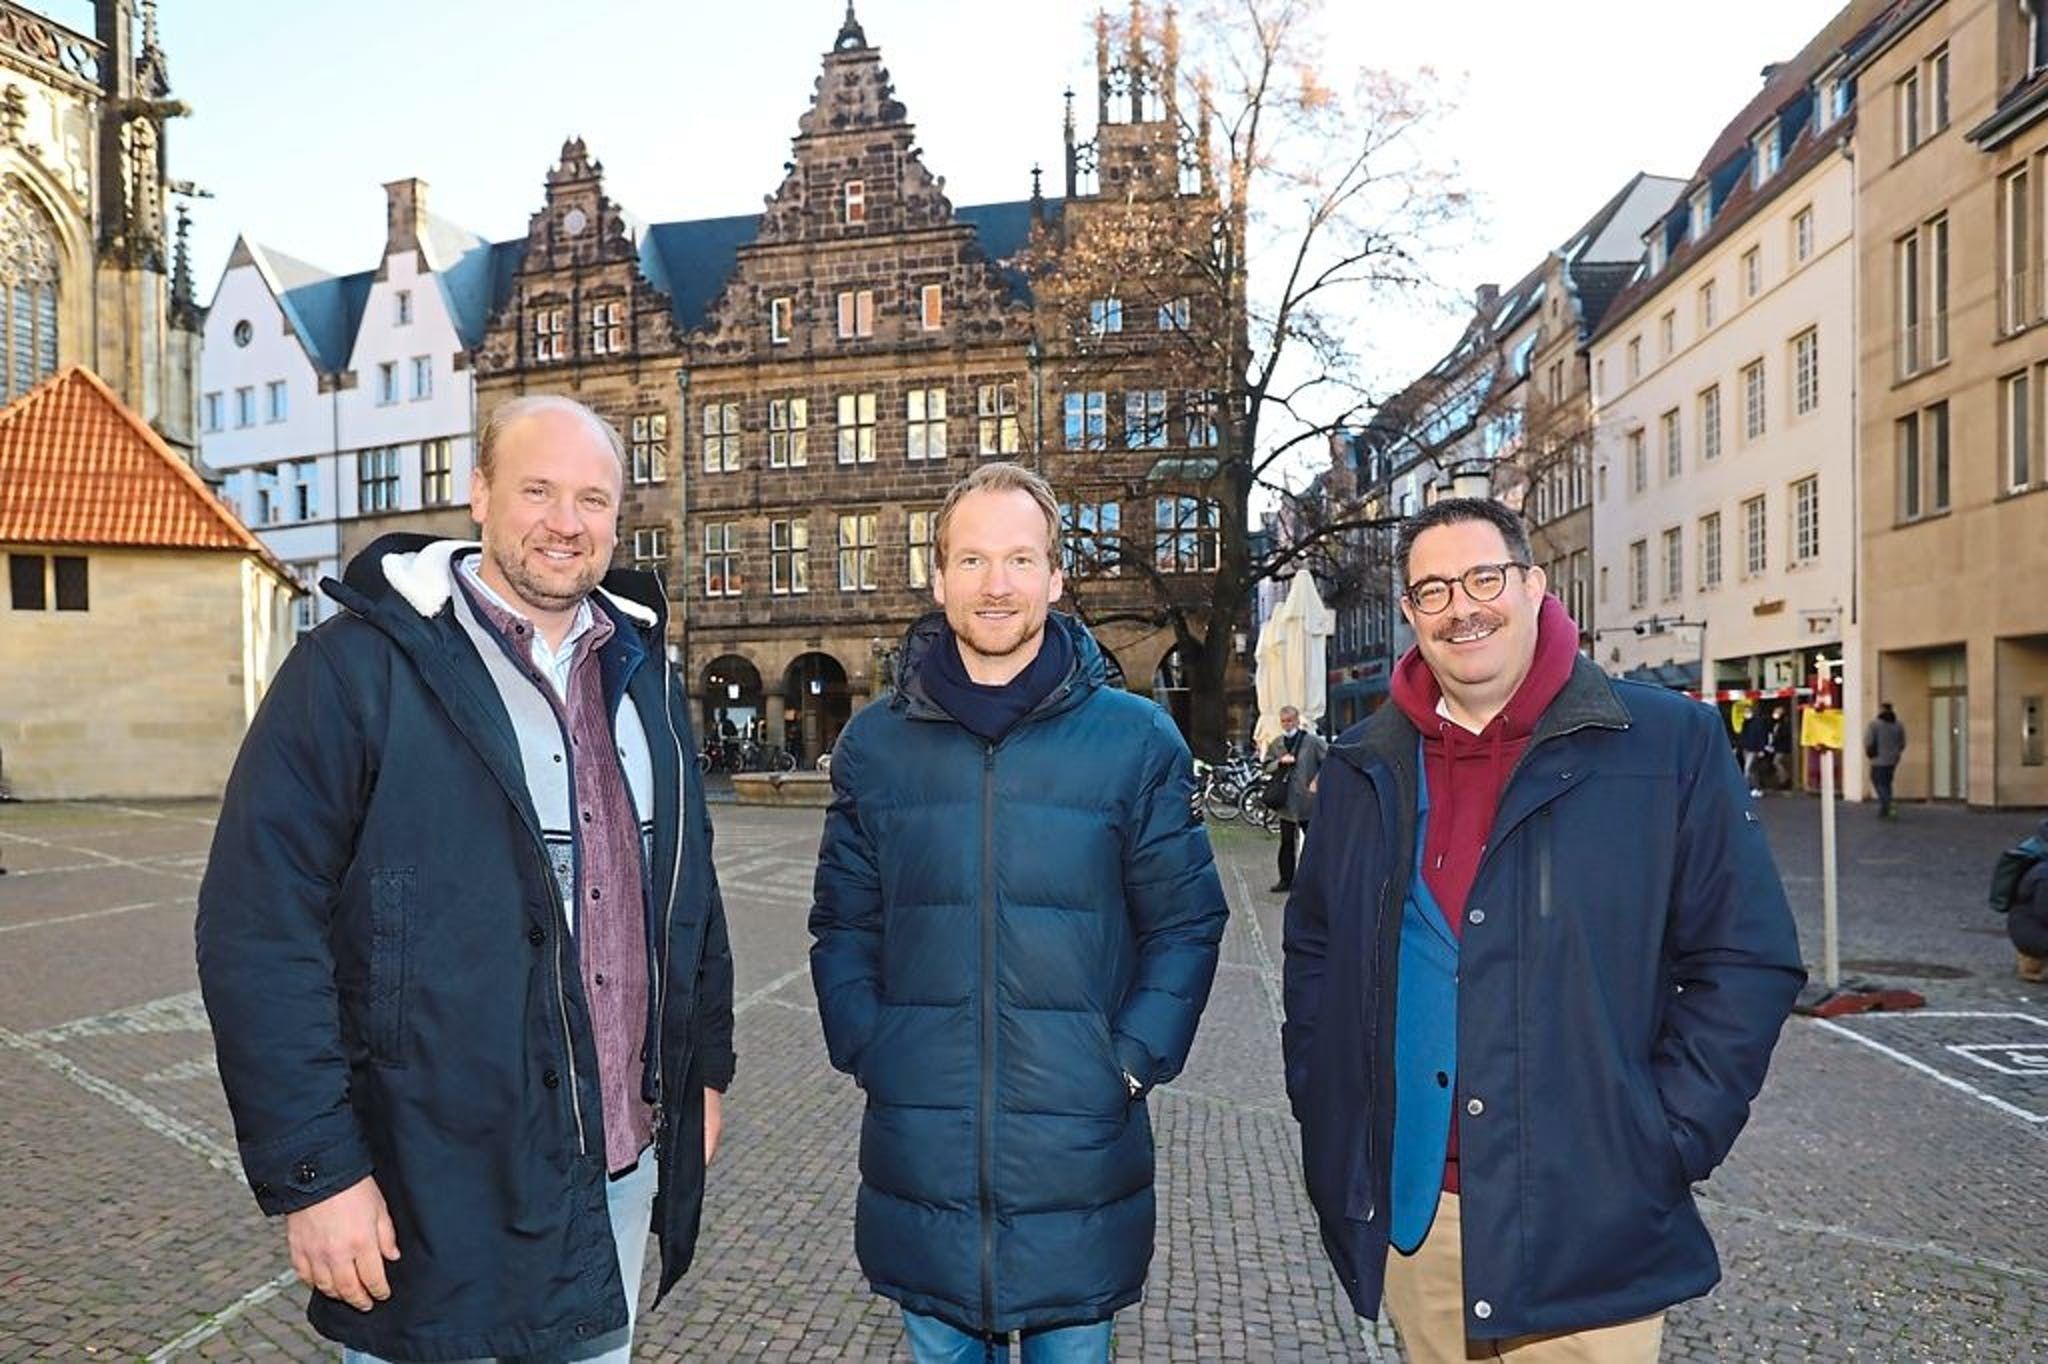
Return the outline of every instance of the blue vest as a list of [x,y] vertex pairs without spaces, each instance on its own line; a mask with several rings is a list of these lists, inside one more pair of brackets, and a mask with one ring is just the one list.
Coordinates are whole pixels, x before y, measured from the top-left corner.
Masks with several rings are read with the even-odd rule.
[[1395,1033],[1395,1086],[1390,1239],[1396,1249],[1410,1254],[1422,1244],[1432,1224],[1442,1187],[1456,1082],[1459,944],[1425,880],[1423,871],[1429,804],[1427,775],[1418,743],[1418,793],[1414,873],[1404,901],[1399,944]]

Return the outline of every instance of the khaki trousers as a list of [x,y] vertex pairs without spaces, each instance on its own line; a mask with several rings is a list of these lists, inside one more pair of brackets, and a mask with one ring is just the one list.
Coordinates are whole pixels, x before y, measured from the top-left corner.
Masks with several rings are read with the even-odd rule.
[[1503,1360],[1518,1364],[1655,1364],[1659,1356],[1664,1323],[1663,1313],[1624,1323],[1568,1333],[1490,1340],[1466,1338],[1461,1266],[1462,1252],[1459,1197],[1447,1192],[1442,1195],[1435,1218],[1422,1246],[1411,1256],[1389,1249],[1383,1295],[1409,1364],[1463,1364],[1467,1361]]

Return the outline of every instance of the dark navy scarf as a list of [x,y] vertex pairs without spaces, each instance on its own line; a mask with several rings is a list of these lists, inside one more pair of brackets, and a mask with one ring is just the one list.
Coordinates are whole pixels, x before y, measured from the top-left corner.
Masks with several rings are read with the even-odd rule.
[[929,697],[965,728],[990,744],[998,741],[1062,682],[1073,668],[1074,650],[1064,631],[1048,620],[1037,656],[1011,682],[993,686],[978,684],[968,676],[953,632],[948,625],[926,654],[919,674]]

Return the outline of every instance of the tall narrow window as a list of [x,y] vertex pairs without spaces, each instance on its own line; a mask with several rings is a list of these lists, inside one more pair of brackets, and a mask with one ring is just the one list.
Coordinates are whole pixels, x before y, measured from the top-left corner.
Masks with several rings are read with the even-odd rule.
[[[255,425],[255,391],[252,385],[235,389],[235,424],[237,428],[246,428]],[[393,371],[394,367],[388,365],[381,367],[388,372]],[[379,402],[390,400],[380,397]]]
[[221,431],[223,424],[223,394],[217,391],[205,393],[202,397],[201,410],[201,421],[202,431],[208,433]]
[[1948,49],[1944,46],[1926,60],[1926,77],[1929,89],[1928,136],[1938,133],[1948,126],[1950,119],[1950,63]]
[[605,355],[622,354],[627,350],[624,300],[607,300],[592,304],[589,313],[590,335],[590,350],[593,355]]
[[1818,328],[1810,328],[1794,338],[1791,348],[1795,412],[1800,415],[1809,414],[1817,408],[1819,395],[1818,358]]
[[920,316],[922,329],[927,331],[940,330],[944,324],[944,292],[942,284],[924,284],[920,290]]
[[861,225],[866,221],[864,181],[856,179],[845,182],[843,192],[844,222],[848,225]]
[[1631,494],[1642,494],[1648,485],[1648,464],[1645,435],[1641,428],[1628,432],[1626,437],[1628,461],[1629,490]]
[[872,337],[874,328],[874,299],[873,290],[840,291],[837,296],[838,334],[841,339],[855,339]]
[[906,424],[907,458],[913,461],[944,459],[948,453],[947,430],[947,398],[945,388],[911,389],[906,394]]
[[840,394],[837,400],[837,461],[841,464],[871,464],[876,458],[876,394],[870,393]]
[[412,400],[419,401],[431,398],[433,390],[433,369],[431,357],[425,356],[412,357],[411,366],[411,389],[410,396]]
[[1916,67],[1894,83],[1897,148],[1896,155],[1903,158],[1917,148],[1921,141],[1921,88],[1919,72]]
[[425,440],[421,445],[421,497],[423,506],[445,506],[453,502],[453,476],[452,443],[448,438]]
[[877,588],[878,534],[878,514],[873,512],[841,514],[838,518],[838,568],[839,590],[843,592],[872,591]]
[[1814,247],[1814,226],[1812,208],[1802,208],[1794,217],[1792,229],[1794,260],[1802,264],[1811,257]]
[[1741,267],[1745,300],[1753,300],[1758,297],[1761,291],[1762,278],[1760,248],[1751,246],[1741,257]]
[[267,404],[267,421],[272,424],[286,421],[288,414],[288,387],[285,381],[273,381],[266,386]]
[[398,326],[410,325],[414,319],[413,298],[410,290],[395,290],[394,295],[394,324]]
[[1897,333],[1897,355],[1898,371],[1901,377],[1917,374],[1922,365],[1920,247],[1919,235],[1916,231],[1894,242],[1895,322]]
[[2001,181],[2003,217],[2000,255],[2001,275],[2000,318],[2002,329],[2009,333],[2019,330],[2034,321],[2031,261],[2032,222],[2029,171],[2024,166]]
[[1745,440],[1752,441],[1762,438],[1766,429],[1766,380],[1764,363],[1760,358],[1743,369]]
[[1675,311],[1666,311],[1659,318],[1660,359],[1669,359],[1676,351]]
[[58,352],[57,301],[60,259],[51,225],[41,210],[15,185],[0,186],[0,386],[7,400],[19,397],[56,371]]
[[1191,313],[1190,300],[1187,296],[1178,296],[1159,305],[1157,324],[1160,332],[1185,333],[1189,330]]
[[1768,560],[1766,501],[1763,494],[1743,501],[1744,573],[1752,577],[1766,572]]
[[714,522],[705,524],[703,531],[703,566],[706,598],[736,597],[742,595],[743,581],[741,562],[741,528],[738,522]]
[[2031,395],[2032,386],[2029,373],[2023,370],[2002,380],[2005,425],[2006,487],[2007,491],[2020,491],[2030,487],[2034,468],[2033,445],[2035,437]]
[[1928,362],[1939,365],[1949,359],[1948,323],[1949,299],[1949,223],[1945,214],[1928,221],[1925,227],[1926,245],[1926,262],[1929,290],[1928,319]]
[[907,569],[909,585],[916,589],[930,588],[933,561],[933,552],[936,521],[936,509],[911,509],[907,513]]
[[1160,572],[1173,573],[1214,572],[1220,564],[1220,505],[1211,499],[1180,496],[1155,498],[1155,566]]
[[1718,320],[1717,293],[1715,281],[1709,280],[1701,284],[1698,294],[1700,325],[1703,330],[1709,330],[1715,326]]
[[1662,598],[1667,601],[1676,600],[1683,592],[1682,563],[1682,529],[1676,526],[1665,529],[1661,534],[1663,566]]
[[1791,490],[1792,520],[1792,563],[1807,564],[1818,558],[1820,551],[1820,513],[1818,477],[1812,476],[1793,483]]
[[399,398],[398,365],[394,362],[382,362],[377,367],[376,402],[380,405],[395,404]]
[[1718,587],[1722,576],[1721,519],[1719,512],[1713,512],[1701,517],[1698,524],[1698,551],[1700,586],[1703,590]]
[[1632,609],[1638,609],[1646,604],[1648,595],[1648,548],[1646,540],[1639,539],[1630,543],[1628,550],[1628,606]]
[[543,307],[535,310],[533,317],[534,360],[542,362],[566,359],[568,354],[567,309],[563,307]]
[[977,389],[977,451],[984,456],[1015,454],[1021,450],[1021,439],[1017,387],[1012,383],[980,384]]
[[1920,414],[1912,414],[1895,422],[1895,470],[1897,519],[1902,522],[1915,521],[1923,515],[1922,487],[1922,463],[1920,443]]
[[1187,446],[1192,449],[1212,449],[1218,444],[1217,397],[1213,391],[1190,391],[1186,396],[1186,418]]
[[789,296],[777,296],[770,300],[770,344],[787,344],[793,335],[793,298]]
[[1626,368],[1628,381],[1632,383],[1640,379],[1642,371],[1642,347],[1640,335],[1629,339],[1626,349]]
[[771,468],[797,468],[808,467],[808,400],[804,396],[768,400],[769,462]]
[[1698,396],[1701,460],[1706,461],[1716,460],[1721,453],[1722,441],[1721,397],[1717,383],[1702,391]]
[[1666,480],[1678,479],[1683,473],[1683,462],[1680,415],[1679,410],[1674,408],[1664,413],[1660,420]]
[[771,573],[771,595],[802,595],[808,593],[809,525],[807,517],[790,518],[770,521]]
[[667,450],[667,414],[662,412],[646,412],[633,415],[629,427],[629,475],[634,484],[659,483],[665,481]]
[[1924,437],[1929,485],[1927,503],[1930,513],[1940,513],[1949,510],[1951,503],[1951,479],[1949,406],[1946,401],[1930,405],[1925,414],[1926,426]]
[[735,402],[711,402],[703,405],[702,416],[703,452],[703,469],[705,473],[735,472],[741,468],[742,440],[740,403]]

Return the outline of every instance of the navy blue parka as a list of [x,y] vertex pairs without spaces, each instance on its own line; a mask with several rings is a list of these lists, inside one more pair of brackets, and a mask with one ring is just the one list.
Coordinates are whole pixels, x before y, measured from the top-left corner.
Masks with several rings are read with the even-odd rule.
[[894,694],[854,716],[837,743],[811,917],[813,973],[830,1060],[865,1089],[855,1247],[874,1289],[906,1307],[971,1330],[1004,1331],[1101,1320],[1140,1297],[1154,1240],[1153,1149],[1145,1102],[1126,1086],[1126,1073],[1147,1090],[1180,1072],[1211,984],[1227,911],[1205,831],[1192,812],[1190,755],[1168,715],[1152,701],[1106,685],[1102,654],[1082,625],[1055,612],[1045,628],[1067,631],[1076,659],[1066,679],[997,743],[984,743],[931,701],[920,683],[922,657],[946,635],[936,612],[910,629]]
[[[273,1215],[307,1207],[373,1174],[389,1208],[402,1258],[386,1266],[393,1295],[366,1313],[314,1293],[308,1315],[323,1335],[386,1358],[424,1361],[555,1354],[626,1325],[626,1297],[610,1228],[597,1062],[579,970],[505,706],[449,603],[451,542],[394,534],[373,542],[327,590],[348,609],[301,638],[286,657],[242,746],[219,819],[197,910],[198,971],[245,1172],[262,1210]],[[662,593],[652,574],[614,571],[591,600],[617,627],[599,656],[608,699],[634,705],[647,738],[655,783],[647,877],[650,1007],[643,1092],[658,1104],[656,1230],[666,1293],[694,1254],[703,1190],[703,1088],[723,1089],[733,1076],[731,959],[683,696],[664,658]]]
[[[1690,1190],[1725,1158],[1763,1081],[1772,1048],[1804,977],[1792,919],[1760,824],[1714,711],[1673,692],[1610,679],[1581,657],[1506,785],[1461,925],[1456,1052],[1466,1334],[1478,1339],[1570,1331],[1639,1318],[1705,1292],[1719,1279],[1719,1262]],[[1416,849],[1419,734],[1392,704],[1338,738],[1321,772],[1318,818],[1286,908],[1283,1042],[1289,1098],[1301,1127],[1305,1179],[1327,1249],[1357,1312],[1371,1319],[1379,1307],[1388,1242],[1394,1088],[1393,1037],[1400,927]]]

